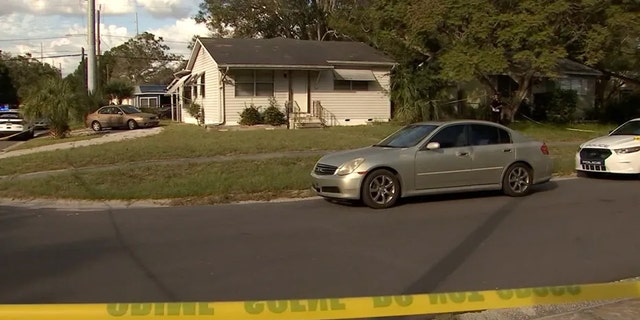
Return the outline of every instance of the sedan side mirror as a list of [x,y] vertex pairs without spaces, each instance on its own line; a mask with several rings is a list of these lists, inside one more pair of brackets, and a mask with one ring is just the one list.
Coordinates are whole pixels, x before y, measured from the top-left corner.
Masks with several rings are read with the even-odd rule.
[[427,144],[426,149],[428,150],[432,150],[439,149],[440,147],[440,143],[438,142],[431,142]]
[[124,113],[121,111],[118,112],[119,115],[123,115]]

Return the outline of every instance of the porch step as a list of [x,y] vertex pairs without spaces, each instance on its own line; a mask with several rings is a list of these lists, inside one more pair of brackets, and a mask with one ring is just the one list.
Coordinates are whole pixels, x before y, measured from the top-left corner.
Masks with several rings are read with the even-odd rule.
[[296,122],[295,123],[295,127],[298,128],[320,128],[324,127],[322,120],[316,117],[310,116],[304,116],[299,118],[298,118]]

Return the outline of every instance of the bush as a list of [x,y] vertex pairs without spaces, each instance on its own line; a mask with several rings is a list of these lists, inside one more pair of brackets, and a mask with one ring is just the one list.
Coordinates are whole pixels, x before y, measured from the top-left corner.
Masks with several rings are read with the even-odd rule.
[[628,95],[624,96],[619,99],[608,104],[604,109],[601,116],[601,120],[604,120],[606,122],[617,123],[619,124],[629,120],[636,117],[640,117],[640,93],[633,93]]
[[577,92],[573,90],[557,89],[548,92],[535,95],[535,108],[532,114],[536,120],[543,121],[548,121],[554,123],[566,123],[570,122],[574,119],[574,115],[577,108],[578,99]]
[[255,125],[263,123],[262,115],[259,110],[259,108],[253,105],[253,104],[248,107],[245,108],[240,115],[240,124],[243,125]]
[[189,115],[190,115],[195,118],[197,118],[198,117],[201,110],[201,106],[199,104],[195,103],[191,103],[186,105],[185,109]]
[[264,110],[262,114],[262,117],[264,121],[264,123],[274,126],[278,126],[282,125],[286,123],[286,118],[284,113],[277,107],[273,105],[271,105]]

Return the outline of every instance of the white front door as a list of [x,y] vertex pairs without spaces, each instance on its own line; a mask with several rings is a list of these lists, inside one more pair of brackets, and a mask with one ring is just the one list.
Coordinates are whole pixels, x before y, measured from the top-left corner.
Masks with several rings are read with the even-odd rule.
[[[292,99],[299,107],[301,112],[309,112],[309,92],[308,88],[309,78],[309,71],[292,71],[290,81],[291,81]],[[294,109],[295,112],[299,110]]]

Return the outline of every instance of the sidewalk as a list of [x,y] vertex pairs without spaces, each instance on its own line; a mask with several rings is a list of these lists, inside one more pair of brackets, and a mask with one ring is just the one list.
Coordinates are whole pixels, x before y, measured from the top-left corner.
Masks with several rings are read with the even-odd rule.
[[79,147],[95,145],[132,139],[159,134],[163,129],[163,127],[152,127],[154,128],[149,128],[125,131],[113,131],[104,133],[101,137],[85,140],[66,142],[43,146],[27,149],[11,150],[11,148],[19,145],[18,143],[0,154],[0,159],[47,151],[52,151],[56,150],[69,149]]

